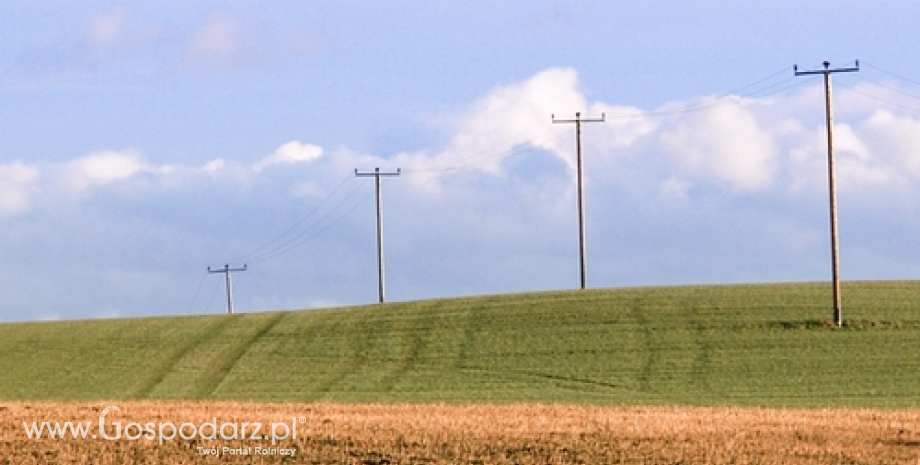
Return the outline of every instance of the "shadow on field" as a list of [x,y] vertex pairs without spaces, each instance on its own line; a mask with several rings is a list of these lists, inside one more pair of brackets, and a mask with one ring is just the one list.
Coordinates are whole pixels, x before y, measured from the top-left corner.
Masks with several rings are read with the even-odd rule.
[[849,320],[844,320],[842,327],[838,327],[831,319],[806,319],[802,320],[768,322],[762,325],[767,329],[794,330],[824,330],[847,331],[890,330],[901,330],[916,329],[920,328],[920,321],[894,321],[853,319]]

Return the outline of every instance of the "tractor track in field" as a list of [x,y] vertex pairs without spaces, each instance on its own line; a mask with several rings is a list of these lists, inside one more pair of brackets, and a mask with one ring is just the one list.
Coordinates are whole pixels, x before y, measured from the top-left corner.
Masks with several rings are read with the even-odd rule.
[[184,345],[177,349],[171,356],[166,359],[156,368],[152,371],[151,376],[130,396],[133,398],[148,398],[154,391],[173,370],[181,360],[197,347],[205,344],[219,335],[224,328],[234,322],[233,318],[240,318],[240,316],[228,316],[213,327],[203,328],[199,337],[190,340]]
[[202,399],[212,397],[220,387],[234,367],[239,361],[250,349],[257,342],[261,339],[280,323],[288,314],[279,312],[269,320],[262,324],[260,328],[250,337],[245,342],[235,345],[206,370],[202,378],[204,382],[197,387],[195,398]]

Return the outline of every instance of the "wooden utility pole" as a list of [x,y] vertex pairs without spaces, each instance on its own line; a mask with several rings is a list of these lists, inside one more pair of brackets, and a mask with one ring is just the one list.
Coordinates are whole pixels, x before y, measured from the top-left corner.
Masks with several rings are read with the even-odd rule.
[[587,269],[586,258],[585,205],[584,200],[583,177],[582,145],[581,140],[581,124],[584,122],[601,122],[605,121],[605,114],[602,113],[601,118],[581,118],[581,113],[575,112],[575,119],[556,119],[554,115],[551,116],[553,124],[566,123],[574,123],[576,131],[577,176],[577,192],[579,231],[580,271],[580,285],[581,289],[586,289]]
[[242,272],[247,270],[246,263],[240,268],[230,268],[229,264],[226,264],[223,268],[213,269],[210,267],[207,269],[209,273],[225,273],[227,301],[227,308],[228,314],[233,314],[233,309],[232,284],[231,273],[236,272]]
[[841,303],[841,298],[839,268],[839,250],[837,216],[837,203],[835,173],[835,158],[833,146],[833,114],[832,103],[831,74],[843,72],[854,72],[859,71],[859,61],[857,60],[854,67],[831,69],[829,61],[823,61],[824,70],[799,71],[797,65],[794,66],[794,76],[821,74],[824,76],[826,113],[829,199],[830,221],[832,281],[833,293],[833,320],[838,327],[843,325]]
[[379,167],[372,172],[361,173],[356,168],[355,173],[356,177],[375,177],[376,201],[377,229],[377,247],[378,269],[378,294],[380,303],[385,302],[384,254],[383,238],[382,211],[380,181],[381,176],[400,176],[400,168],[395,172],[386,173],[380,171]]

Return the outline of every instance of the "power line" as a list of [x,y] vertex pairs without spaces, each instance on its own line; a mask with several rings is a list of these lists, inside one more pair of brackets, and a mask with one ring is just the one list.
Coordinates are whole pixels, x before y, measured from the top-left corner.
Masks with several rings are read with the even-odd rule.
[[[306,235],[320,226],[321,221],[337,210],[333,210],[323,217],[322,219],[276,249],[259,257],[258,261],[266,261],[278,256],[292,251],[302,246],[321,235],[345,219],[359,207],[369,200],[373,194],[368,193],[343,213],[330,223],[319,229],[311,234]],[[356,188],[353,192],[358,192]]]
[[197,287],[192,300],[187,310],[186,314],[190,314],[196,302],[201,289],[208,274],[202,276]]
[[[838,82],[837,85],[846,88],[848,92],[851,92],[872,100],[883,103],[887,106],[916,114],[920,112],[920,107],[910,105],[910,103],[917,103],[920,99],[920,94],[912,93],[899,88],[893,85],[886,84],[873,79],[867,78],[860,73],[858,80],[870,85],[857,86],[856,84],[850,84]],[[908,97],[902,100],[899,96]],[[914,100],[912,102],[907,99]]]
[[920,100],[920,95],[914,94],[880,82],[867,78],[863,76],[861,80],[869,83],[873,85],[890,91],[904,96],[916,100]]
[[380,304],[385,302],[384,254],[383,247],[383,232],[381,194],[381,177],[394,177],[400,175],[400,168],[395,172],[381,172],[379,166],[372,172],[360,172],[355,168],[355,177],[375,177],[377,233],[377,247],[378,269],[378,295]]
[[583,171],[582,154],[581,131],[581,124],[587,122],[605,122],[605,116],[602,112],[601,118],[582,118],[580,113],[576,111],[574,119],[556,119],[554,115],[551,116],[553,123],[575,124],[576,134],[577,174],[577,185],[579,232],[580,268],[580,281],[581,289],[586,289],[586,252],[585,211],[583,187]]
[[[357,186],[339,202],[319,218],[309,223],[340,191],[349,176],[346,176],[305,216],[280,233],[238,261],[263,261],[281,255],[301,246],[323,233],[343,220],[368,199],[369,195],[349,207],[348,203],[358,190]],[[783,90],[801,85],[804,81],[791,79],[774,82],[775,78],[785,71],[778,71],[720,96],[713,97],[714,101],[688,105],[682,108],[625,115],[615,115],[611,118],[641,118],[653,116],[664,116],[703,110],[727,103],[725,99],[736,95],[741,97],[753,95],[777,89]],[[467,157],[456,160],[445,166],[414,170],[407,170],[404,174],[418,174],[461,170],[485,159],[499,160],[524,153],[535,148],[546,142],[550,142],[565,135],[556,135],[536,140],[532,137],[526,137],[528,131],[521,131],[524,141],[510,146],[507,150],[492,152],[483,151]],[[582,253],[582,288],[586,285],[586,266],[584,238],[584,211],[583,186],[579,185],[580,238]],[[508,145],[522,138],[516,136],[508,141]],[[200,284],[192,303],[193,307],[200,291]],[[580,157],[580,135],[577,142]],[[584,175],[580,166],[579,175]],[[348,210],[337,216],[343,209]]]
[[225,274],[227,301],[227,308],[228,314],[233,314],[233,309],[232,284],[231,273],[236,272],[242,272],[247,270],[247,265],[245,264],[240,268],[230,268],[229,264],[226,264],[223,268],[211,270],[211,266],[207,268],[208,273],[221,273]]
[[734,97],[748,98],[753,97],[763,97],[785,91],[802,85],[801,81],[788,78],[772,84],[743,92],[747,90],[765,83],[787,72],[787,67],[746,85],[737,88],[731,91],[711,97],[707,101],[688,104],[681,107],[644,112],[637,114],[609,114],[608,119],[630,119],[652,117],[664,117],[701,111],[727,104]]
[[[748,84],[736,88],[729,92],[712,97],[711,101],[694,104],[667,110],[640,112],[634,114],[606,115],[610,119],[632,119],[650,117],[675,115],[699,111],[726,104],[725,100],[731,97],[748,97],[774,90],[778,92],[803,85],[803,81],[792,79],[785,79],[764,87],[760,85],[786,73],[788,68],[783,68]],[[402,170],[404,175],[447,172],[464,169],[474,165],[476,161],[487,159],[501,159],[520,154],[534,148],[539,148],[539,144],[556,140],[561,136],[554,136],[538,141],[529,140],[515,145],[506,150],[494,152],[483,152],[468,156],[452,162],[446,165],[429,168],[411,169]],[[510,141],[526,138],[527,132],[522,132],[508,140]],[[750,92],[742,92],[751,88]]]
[[737,88],[723,95],[724,96],[739,94],[743,91],[780,76],[785,75],[787,68],[783,67],[784,68],[779,69],[771,74],[763,78],[757,80],[751,83]]
[[[219,283],[217,282],[216,281],[212,291],[207,303],[204,308],[205,308],[204,312],[209,312],[213,302],[218,292],[219,288]],[[204,275],[206,277],[207,275],[208,274]]]
[[915,85],[920,86],[920,81],[910,78],[901,75],[881,68],[874,65],[870,63],[862,62],[862,65],[882,73],[890,76],[910,83]]
[[[271,255],[274,249],[286,246],[289,242],[284,243],[279,246],[272,247],[282,239],[308,220],[331,198],[332,198],[351,176],[345,176],[322,200],[301,219],[296,222],[283,232],[244,257],[250,261],[254,258],[261,259],[260,255]],[[264,250],[272,248],[267,252],[263,253]],[[295,236],[295,239],[299,236]]]
[[859,61],[857,60],[854,67],[831,69],[829,60],[823,62],[824,70],[799,71],[797,65],[794,66],[794,76],[822,74],[824,78],[826,111],[827,139],[828,168],[829,205],[830,215],[831,257],[833,297],[833,316],[836,326],[842,326],[841,299],[839,269],[839,252],[837,214],[837,200],[835,182],[835,159],[833,147],[833,116],[831,86],[831,75],[834,73],[855,72],[859,71]]
[[[920,108],[907,106],[873,94],[858,89],[851,85],[847,85],[839,82],[838,85],[845,88],[850,92],[854,93],[875,101],[883,103],[891,107],[907,111],[913,113],[920,113]],[[912,96],[909,94],[904,94],[916,98],[920,98],[916,96]],[[884,85],[879,87],[885,87]]]
[[[344,198],[322,216],[301,232],[257,255],[250,257],[250,261],[264,261],[283,254],[303,245],[303,244],[316,237],[319,233],[310,235],[311,231],[319,227],[324,221],[335,213],[355,195],[360,187],[356,185]],[[357,207],[353,207],[333,222],[335,224],[342,220],[346,216]],[[328,228],[321,228],[320,233]],[[291,231],[295,228],[288,228]]]
[[[476,161],[483,160],[499,160],[511,157],[526,152],[535,148],[539,148],[539,144],[554,141],[562,137],[558,135],[534,141],[527,141],[515,144],[510,149],[494,152],[483,152],[468,156],[454,161],[449,164],[432,168],[412,169],[403,170],[403,175],[411,175],[431,173],[439,173],[455,171],[464,169],[474,165]],[[512,140],[521,139],[523,136],[515,136]]]
[[[281,233],[243,257],[249,261],[264,261],[286,253],[307,243],[338,224],[370,198],[369,194],[324,227],[323,223],[347,203],[357,191],[357,186],[341,201],[324,215],[299,233],[283,241],[288,236],[311,218],[327,204],[344,185],[349,176],[345,176],[309,213]],[[563,136],[564,134],[537,141],[529,141],[513,145],[509,149],[498,152],[483,152],[457,160],[452,165],[408,171],[404,174],[418,174],[432,172],[445,172],[463,169],[480,159],[494,159],[498,160],[521,154],[533,149],[539,149],[541,144]],[[724,102],[717,101],[709,104],[693,105],[675,110],[645,113],[631,116],[636,118],[648,116],[659,116],[697,111],[723,104]],[[790,85],[783,81],[756,88],[743,95],[752,95],[774,89],[782,85],[781,90],[801,85],[802,80],[793,80],[794,84]],[[778,75],[773,74],[754,82],[738,88],[730,93],[714,98],[722,99],[764,83]],[[194,308],[202,288],[205,275],[197,286],[188,311]],[[853,89],[858,93],[903,109],[914,110],[877,97]],[[877,68],[881,71],[911,82],[917,82]],[[509,141],[518,140],[527,133],[523,131]],[[213,293],[207,307],[213,302]],[[315,230],[314,234],[307,235]],[[906,94],[914,98],[918,97]]]

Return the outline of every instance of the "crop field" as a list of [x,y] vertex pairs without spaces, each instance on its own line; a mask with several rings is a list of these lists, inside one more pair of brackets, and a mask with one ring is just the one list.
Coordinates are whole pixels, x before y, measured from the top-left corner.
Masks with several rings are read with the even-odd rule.
[[[220,315],[0,324],[0,464],[56,463],[131,464],[165,463],[532,464],[920,464],[920,282],[857,282],[844,284],[844,328],[831,326],[827,284],[697,286],[552,292],[386,304],[336,309]],[[33,428],[70,421],[85,424],[88,434],[115,436],[115,421],[126,427],[118,438],[51,438]],[[198,425],[200,434],[162,440],[169,428],[143,436],[148,421],[152,430],[167,423],[183,431]],[[264,425],[262,439],[244,435],[256,422]]]
[[[794,410],[724,407],[621,407],[517,405],[381,405],[125,402],[104,421],[108,437],[116,436],[114,422],[144,424],[148,422],[199,425],[212,421],[228,436],[232,435],[226,424],[299,422],[296,432],[272,445],[270,440],[252,440],[247,430],[246,439],[203,439],[212,435],[211,426],[203,426],[201,436],[190,440],[178,438],[160,441],[159,437],[111,440],[100,438],[27,438],[22,424],[49,421],[91,422],[90,434],[98,433],[97,419],[105,403],[0,403],[0,455],[10,464],[76,463],[87,464],[227,463],[380,464],[744,464],[920,464],[920,410]],[[263,449],[279,449],[290,455],[259,455]],[[124,436],[140,432],[126,429]]]
[[277,402],[506,404],[510,403],[799,407],[920,408],[920,282],[858,282],[843,284],[845,328],[828,324],[830,292],[828,284],[792,284],[641,288],[554,292],[426,301],[334,309],[241,314],[28,323],[0,325],[0,401],[203,400]]

